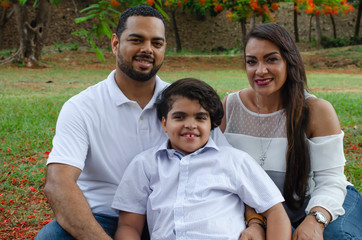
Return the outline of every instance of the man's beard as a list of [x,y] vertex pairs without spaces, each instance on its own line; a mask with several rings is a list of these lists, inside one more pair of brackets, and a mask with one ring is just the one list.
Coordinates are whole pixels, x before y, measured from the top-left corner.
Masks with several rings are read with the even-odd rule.
[[[150,72],[148,73],[144,73],[137,71],[132,67],[132,63],[124,59],[121,55],[122,54],[118,54],[117,59],[119,69],[129,77],[134,80],[138,81],[143,82],[147,81],[154,77],[162,65],[162,62],[160,65],[154,66]],[[137,57],[142,58],[146,58],[150,59],[151,57],[147,55],[143,55],[141,54],[133,57],[133,59]]]

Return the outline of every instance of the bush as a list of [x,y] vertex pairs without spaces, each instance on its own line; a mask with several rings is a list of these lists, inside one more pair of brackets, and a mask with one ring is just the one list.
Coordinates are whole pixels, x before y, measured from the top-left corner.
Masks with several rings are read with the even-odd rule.
[[356,36],[349,38],[351,39],[339,38],[331,38],[323,36],[321,42],[321,46],[322,44],[323,48],[331,48],[347,46],[352,45],[357,45],[362,44],[362,37]]

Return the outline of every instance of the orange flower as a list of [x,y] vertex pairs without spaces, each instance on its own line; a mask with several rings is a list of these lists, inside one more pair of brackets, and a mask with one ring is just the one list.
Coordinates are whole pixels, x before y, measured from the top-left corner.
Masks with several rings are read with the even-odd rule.
[[1,4],[1,6],[6,10],[10,5],[10,3],[9,2],[5,0],[6,1],[2,1]]
[[154,4],[154,0],[147,0],[147,3],[151,6],[155,5]]
[[277,11],[279,6],[279,3],[273,3],[271,6],[271,8],[275,11]]
[[111,0],[111,5],[116,8],[121,4],[116,0]]
[[215,12],[221,12],[223,9],[223,7],[219,4],[215,6],[214,9]]
[[183,5],[184,4],[180,1],[178,1],[177,4],[177,6],[181,8]]

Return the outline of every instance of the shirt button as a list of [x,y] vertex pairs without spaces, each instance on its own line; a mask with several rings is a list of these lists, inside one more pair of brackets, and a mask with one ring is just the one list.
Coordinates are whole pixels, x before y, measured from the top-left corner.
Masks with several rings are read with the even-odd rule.
[[140,120],[143,120],[143,116],[142,117],[141,115]]

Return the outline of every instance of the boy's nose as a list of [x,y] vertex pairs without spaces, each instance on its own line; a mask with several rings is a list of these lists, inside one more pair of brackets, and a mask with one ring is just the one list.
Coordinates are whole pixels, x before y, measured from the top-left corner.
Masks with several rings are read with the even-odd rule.
[[196,128],[196,124],[194,120],[192,119],[188,119],[190,120],[186,120],[185,125],[186,128],[191,129],[195,129]]

